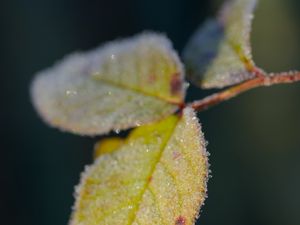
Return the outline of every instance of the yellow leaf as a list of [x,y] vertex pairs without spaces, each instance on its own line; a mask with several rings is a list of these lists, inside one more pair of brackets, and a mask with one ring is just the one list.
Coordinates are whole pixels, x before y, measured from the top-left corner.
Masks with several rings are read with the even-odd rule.
[[257,0],[227,0],[223,6],[217,19],[211,19],[209,20],[197,30],[188,43],[184,51],[184,60],[186,64],[187,72],[188,77],[196,84],[204,88],[220,88],[242,82],[243,81],[255,77],[254,71],[255,65],[252,59],[250,40],[250,34],[253,15],[252,14]]
[[159,122],[137,128],[133,131],[121,146],[110,153],[100,155],[95,162],[83,173],[80,184],[76,190],[76,201],[70,225],[125,225],[138,224],[142,225],[153,224],[161,225],[165,224],[188,225],[194,224],[206,195],[206,185],[208,173],[208,165],[204,139],[197,119],[194,112],[191,108],[186,108],[181,116],[172,115]]
[[31,92],[34,105],[39,113],[48,123],[63,130],[85,135],[94,135],[106,133],[112,130],[118,131],[164,118],[177,110],[184,100],[185,92],[183,81],[184,75],[181,63],[169,40],[161,34],[149,33],[143,33],[132,38],[114,41],[89,52],[72,54],[51,68],[38,73],[32,84]]
[[96,143],[94,151],[94,157],[96,158],[100,156],[101,155],[105,154],[110,153],[117,149],[124,143],[124,139],[117,137],[113,137],[111,138],[107,138]]

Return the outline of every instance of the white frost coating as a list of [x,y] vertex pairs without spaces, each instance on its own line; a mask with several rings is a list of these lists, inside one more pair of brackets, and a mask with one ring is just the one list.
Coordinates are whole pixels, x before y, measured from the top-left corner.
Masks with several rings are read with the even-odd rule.
[[219,23],[224,27],[224,41],[220,44],[218,55],[207,72],[203,80],[203,87],[208,88],[216,87],[220,88],[242,82],[255,76],[246,65],[253,67],[254,63],[252,57],[250,42],[250,35],[253,16],[253,12],[255,8],[257,0],[231,0],[226,2],[223,7],[218,18]]
[[188,44],[184,52],[185,63],[192,81],[204,88],[221,88],[241,82],[254,77],[256,75],[251,71],[255,65],[252,59],[250,40],[250,36],[253,13],[257,0],[230,0],[225,2],[225,3],[221,10],[217,19],[207,21],[200,29],[195,32]]
[[[80,225],[103,224],[109,225],[140,224],[156,225],[161,224],[180,224],[183,220],[185,225],[192,225],[198,217],[199,210],[206,197],[206,185],[208,177],[208,165],[205,141],[197,118],[192,108],[185,108],[180,119],[170,122],[170,118],[155,125],[148,131],[128,139],[116,150],[111,153],[100,155],[92,165],[87,167],[81,178],[80,184],[76,189],[76,201],[70,225]],[[146,129],[142,127],[137,129]]]
[[171,44],[165,36],[153,33],[143,33],[132,38],[112,42],[98,48],[85,53],[76,53],[68,56],[52,67],[37,74],[32,84],[31,93],[33,103],[42,118],[51,125],[60,129],[83,135],[94,135],[106,133],[112,130],[118,131],[160,119],[175,111],[178,105],[184,101],[185,89],[183,83],[184,76],[182,66],[176,53],[172,48]]

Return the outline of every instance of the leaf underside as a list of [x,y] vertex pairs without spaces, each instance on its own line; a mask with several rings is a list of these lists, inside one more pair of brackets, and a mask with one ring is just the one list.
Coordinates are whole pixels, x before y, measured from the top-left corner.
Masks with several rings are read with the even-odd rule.
[[220,88],[238,83],[254,77],[255,75],[253,71],[255,67],[252,57],[250,43],[250,37],[251,25],[253,14],[252,14],[256,4],[256,0],[232,0],[226,2],[223,6],[217,18],[208,20],[206,23],[197,30],[188,43],[184,51],[183,56],[187,72],[187,76],[194,84],[203,88]]
[[184,100],[185,92],[183,81],[184,77],[182,65],[169,40],[161,34],[149,33],[144,33],[131,38],[112,42],[86,53],[76,53],[69,56],[51,68],[41,72],[36,76],[31,88],[32,100],[38,112],[46,122],[55,127],[78,134],[89,135],[103,134],[113,130],[117,131],[147,123],[163,118],[177,110]]
[[162,121],[136,128],[121,145],[115,144],[120,142],[116,139],[106,141],[101,154],[101,141],[98,147],[98,157],[94,164],[86,169],[82,176],[80,184],[76,191],[76,202],[70,225],[95,225],[104,224],[109,225],[154,224],[158,225],[181,224],[189,225],[194,224],[199,212],[199,208],[203,203],[206,196],[206,186],[208,171],[208,165],[204,139],[197,119],[192,109],[185,108],[182,116],[171,115]]

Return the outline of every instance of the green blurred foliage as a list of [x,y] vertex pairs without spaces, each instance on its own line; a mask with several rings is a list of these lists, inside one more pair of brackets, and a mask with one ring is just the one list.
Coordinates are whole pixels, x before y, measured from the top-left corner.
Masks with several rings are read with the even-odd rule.
[[[207,17],[213,14],[218,5],[208,0],[142,0],[119,1],[115,0],[98,1],[62,0],[12,0],[0,2],[1,54],[1,101],[0,120],[1,149],[0,224],[60,225],[67,223],[73,201],[72,193],[84,166],[92,161],[92,148],[97,138],[82,137],[60,132],[45,125],[32,109],[29,96],[29,84],[35,72],[49,66],[64,55],[75,50],[85,50],[117,37],[128,36],[146,29],[164,31],[172,40],[176,48],[180,51],[195,28]],[[213,177],[209,181],[209,196],[202,210],[199,224],[282,225],[300,225],[299,211],[300,207],[300,178],[298,174],[300,170],[300,121],[299,117],[300,109],[300,84],[293,84],[256,89],[199,114],[206,138],[209,142],[208,149],[211,154],[210,160]],[[254,21],[252,41],[254,58],[258,65],[269,71],[279,71],[289,69],[300,69],[300,29],[299,0],[261,0],[257,10],[257,15]],[[203,91],[191,87],[188,99],[203,97],[213,91]]]

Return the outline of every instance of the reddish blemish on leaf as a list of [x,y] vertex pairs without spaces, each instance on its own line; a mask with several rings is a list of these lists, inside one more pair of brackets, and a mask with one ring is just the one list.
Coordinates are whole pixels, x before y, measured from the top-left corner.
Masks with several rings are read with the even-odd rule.
[[179,216],[176,220],[175,223],[175,225],[185,225],[186,224],[186,220],[183,216]]
[[173,153],[173,159],[175,160],[181,157],[181,154],[179,152],[175,151]]
[[157,76],[155,74],[151,74],[148,76],[148,80],[150,84],[156,83],[154,82],[157,80]]
[[171,94],[176,95],[174,94],[180,93],[182,86],[182,81],[180,77],[180,74],[178,73],[174,73],[171,78],[170,86],[171,92]]
[[148,179],[149,184],[152,180],[153,178],[151,175]]

